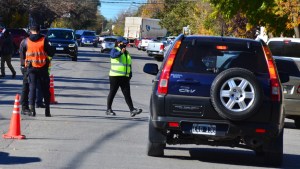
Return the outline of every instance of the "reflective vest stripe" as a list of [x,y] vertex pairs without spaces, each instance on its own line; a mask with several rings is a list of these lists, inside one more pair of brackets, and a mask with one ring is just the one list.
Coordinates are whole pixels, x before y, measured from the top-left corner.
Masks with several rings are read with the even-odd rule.
[[114,72],[119,74],[126,75],[126,72],[114,70],[111,70],[111,72]]
[[26,56],[31,56],[35,57],[36,56],[47,55],[47,53],[43,52],[35,52],[33,53],[26,53]]
[[127,64],[119,63],[111,63],[111,65],[118,66],[131,66],[131,64]]

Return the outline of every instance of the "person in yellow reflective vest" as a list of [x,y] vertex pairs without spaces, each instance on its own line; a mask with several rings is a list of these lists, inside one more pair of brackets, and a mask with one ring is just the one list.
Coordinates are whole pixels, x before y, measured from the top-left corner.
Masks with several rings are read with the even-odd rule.
[[132,72],[131,65],[132,64],[131,57],[126,48],[127,43],[126,39],[118,38],[115,44],[115,48],[111,50],[110,54],[111,60],[111,68],[109,73],[110,89],[109,96],[108,94],[107,101],[107,108],[106,115],[110,115],[114,116],[117,114],[112,110],[112,106],[113,100],[119,88],[120,87],[125,98],[125,100],[130,110],[130,116],[133,117],[138,114],[142,113],[142,109],[138,108],[134,108],[130,92],[130,80],[132,76]]

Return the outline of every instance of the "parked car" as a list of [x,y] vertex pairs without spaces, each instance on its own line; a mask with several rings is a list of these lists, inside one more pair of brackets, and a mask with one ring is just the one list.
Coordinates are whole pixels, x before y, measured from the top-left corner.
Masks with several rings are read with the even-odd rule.
[[138,48],[139,42],[140,44],[140,39],[136,38],[134,41],[134,47],[137,48]]
[[284,99],[286,115],[287,118],[293,119],[295,124],[296,128],[300,129],[300,75],[299,71],[300,61],[300,38],[271,38],[267,43],[273,55],[274,55],[277,67],[278,70],[289,74],[289,82],[283,83]]
[[14,53],[17,53],[20,46],[21,41],[29,36],[25,30],[24,29],[14,28],[6,28],[5,32],[6,31],[9,31],[13,39],[13,41],[15,46],[15,50],[16,52]]
[[141,50],[146,51],[148,46],[148,44],[149,42],[153,42],[153,40],[149,39],[141,39],[141,43],[139,47],[138,45],[138,49]]
[[[154,80],[150,102],[150,111],[147,154],[151,156],[163,156],[166,145],[181,144],[201,144],[219,146],[239,147],[254,150],[256,155],[264,157],[267,163],[274,165],[281,165],[283,154],[284,104],[283,103],[282,88],[272,55],[267,45],[262,41],[238,38],[188,35],[181,34],[174,42],[160,67],[154,63],[147,63],[144,67],[144,72],[156,76]],[[288,75],[283,73],[280,78],[282,82],[288,81]]]
[[103,41],[100,45],[100,51],[101,53],[111,51],[111,48],[112,50],[115,46],[115,43],[117,39],[116,37],[111,37],[107,36],[109,37],[105,37]]
[[146,49],[148,56],[152,56],[158,61],[162,61],[164,58],[165,47],[167,44],[167,42],[165,41],[152,41],[154,42],[149,42],[148,44],[147,51]]
[[79,46],[84,47],[82,46],[91,45],[93,46],[96,47],[98,46],[98,39],[96,35],[96,32],[95,31],[85,30],[77,30],[75,34],[76,38],[78,41]]
[[48,31],[48,29],[41,29],[40,32],[41,34],[46,36]]
[[75,37],[74,30],[70,29],[62,28],[50,28],[47,33],[47,37],[51,46],[55,49],[55,54],[58,55],[67,55],[71,57],[72,59],[72,61],[77,61],[78,51],[78,45]]
[[103,42],[104,38],[109,36],[111,35],[100,35],[98,38],[98,43],[101,44]]

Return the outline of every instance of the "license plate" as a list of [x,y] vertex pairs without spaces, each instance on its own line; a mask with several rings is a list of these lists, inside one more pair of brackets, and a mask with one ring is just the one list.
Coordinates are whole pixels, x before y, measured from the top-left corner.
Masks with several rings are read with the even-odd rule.
[[56,50],[64,50],[64,48],[62,47],[56,47]]
[[192,134],[207,135],[216,135],[216,125],[204,124],[193,124],[192,129]]

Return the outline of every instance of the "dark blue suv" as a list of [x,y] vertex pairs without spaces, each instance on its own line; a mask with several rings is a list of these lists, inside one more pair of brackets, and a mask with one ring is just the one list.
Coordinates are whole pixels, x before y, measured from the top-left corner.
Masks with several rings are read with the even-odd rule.
[[168,51],[160,69],[157,64],[149,63],[145,64],[144,72],[157,76],[154,81],[150,104],[148,156],[163,156],[166,144],[200,144],[235,147],[239,147],[254,150],[257,155],[264,155],[266,162],[277,165],[281,165],[283,153],[283,139],[284,113],[281,83],[288,80],[288,74],[281,73],[281,81],[269,49],[263,41],[248,39],[206,36],[179,35]]
[[79,46],[83,47],[84,46],[93,45],[91,46],[97,47],[98,45],[98,39],[96,35],[96,32],[95,31],[85,30],[76,30],[75,34],[76,34],[77,41],[79,45]]

